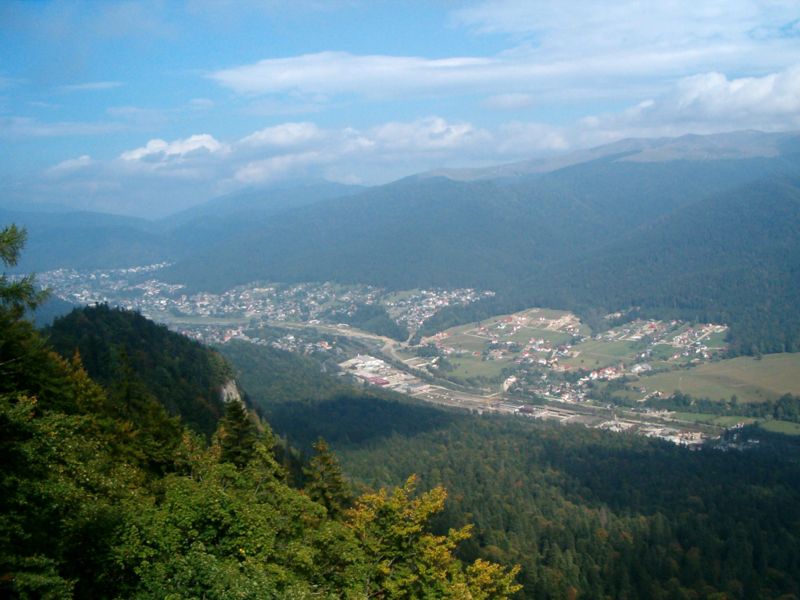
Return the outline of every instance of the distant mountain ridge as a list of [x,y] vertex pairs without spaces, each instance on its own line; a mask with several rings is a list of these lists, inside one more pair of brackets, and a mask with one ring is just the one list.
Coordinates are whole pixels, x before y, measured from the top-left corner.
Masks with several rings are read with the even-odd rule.
[[[292,281],[332,280],[373,284],[396,289],[423,287],[472,287],[495,290],[498,296],[483,303],[488,315],[535,305],[608,312],[631,306],[682,317],[721,320],[732,325],[732,341],[735,352],[800,350],[800,328],[792,302],[796,290],[790,276],[800,265],[800,215],[797,210],[800,157],[798,136],[756,136],[767,141],[754,157],[694,160],[629,160],[634,154],[612,154],[547,173],[501,180],[455,181],[445,177],[411,178],[327,202],[286,211],[267,224],[221,242],[170,269],[166,276],[199,289],[222,289],[253,280]],[[662,156],[673,156],[679,147],[721,147],[702,138],[658,143]],[[469,321],[479,306],[457,310]],[[781,249],[764,254],[763,247]]]
[[430,173],[367,189],[316,183],[299,192],[288,190],[225,198],[155,223],[93,216],[72,216],[46,239],[36,236],[40,225],[32,226],[29,248],[39,270],[45,265],[136,264],[166,260],[175,263],[163,276],[197,290],[218,291],[256,280],[292,282],[333,280],[348,283],[367,283],[395,289],[426,287],[471,287],[496,290],[497,297],[480,305],[447,312],[433,324],[535,304],[578,310],[585,314],[634,306],[689,318],[721,319],[731,324],[735,349],[746,352],[800,349],[800,326],[791,303],[796,294],[792,276],[800,270],[800,230],[796,199],[800,174],[800,134],[739,132],[721,135],[622,141],[562,157],[501,166],[488,170]]
[[608,144],[551,157],[532,159],[495,166],[471,169],[438,169],[413,176],[422,179],[440,176],[459,181],[470,181],[521,177],[551,172],[571,166],[616,155],[621,161],[648,162],[661,162],[673,160],[707,160],[740,159],[761,157],[769,158],[778,156],[787,150],[784,146],[798,143],[798,133],[768,133],[756,131],[740,131],[706,136],[691,134],[675,138],[631,138]]
[[361,190],[362,186],[352,186],[328,182],[312,182],[288,187],[253,189],[224,196],[156,221],[113,214],[70,210],[63,207],[58,210],[23,210],[0,207],[0,222],[18,224],[27,228],[28,244],[16,272],[42,271],[58,268],[94,269],[99,268],[119,268],[187,258],[209,243],[259,226],[277,214],[290,209],[338,197]]

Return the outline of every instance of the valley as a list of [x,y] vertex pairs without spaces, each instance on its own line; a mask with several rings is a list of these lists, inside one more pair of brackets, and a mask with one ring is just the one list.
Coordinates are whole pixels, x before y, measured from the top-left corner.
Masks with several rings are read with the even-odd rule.
[[[617,431],[628,431],[692,446],[717,437],[729,426],[759,422],[769,430],[792,434],[799,430],[793,422],[732,414],[721,415],[664,404],[676,392],[723,402],[735,395],[744,403],[774,401],[783,394],[800,392],[798,354],[770,355],[758,360],[745,357],[725,360],[727,326],[720,324],[638,318],[633,311],[606,314],[594,331],[572,312],[535,307],[455,327],[424,337],[419,332],[427,321],[446,307],[464,307],[494,296],[494,292],[466,288],[390,291],[374,286],[325,283],[253,283],[219,293],[202,292],[188,293],[184,286],[167,283],[158,278],[166,263],[136,267],[86,271],[61,269],[40,274],[38,280],[62,300],[82,304],[107,303],[134,310],[193,339],[215,346],[238,340],[308,356],[360,384],[388,389],[428,402],[483,413],[498,413]],[[352,318],[368,309],[372,319],[361,322]],[[381,334],[388,329],[395,338]]]
[[503,0],[368,2],[181,0],[7,0],[0,5],[0,135],[4,160],[0,161],[0,599],[274,600],[800,600],[800,1],[610,3]]

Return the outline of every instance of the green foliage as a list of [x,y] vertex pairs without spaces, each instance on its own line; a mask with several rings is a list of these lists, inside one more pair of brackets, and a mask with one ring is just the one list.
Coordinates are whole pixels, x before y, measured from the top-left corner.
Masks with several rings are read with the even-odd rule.
[[[408,597],[408,590],[429,589],[453,598],[501,598],[514,591],[514,571],[478,562],[466,568],[452,554],[463,534],[442,538],[426,534],[427,520],[433,513],[423,495],[418,501],[393,494],[396,519],[414,522],[413,535],[394,544],[396,573],[402,577],[386,576],[384,564],[376,565],[371,550],[383,537],[381,527],[392,527],[392,537],[402,532],[383,514],[355,510],[332,520],[323,506],[285,483],[285,473],[272,452],[274,440],[268,427],[251,418],[240,401],[231,400],[211,444],[167,413],[127,359],[114,372],[120,378],[103,389],[88,376],[76,354],[70,362],[51,351],[29,322],[0,309],[0,358],[4,376],[0,380],[0,596],[14,598],[278,598],[282,599]],[[313,481],[330,486],[333,500],[343,503],[341,481],[336,481],[335,459],[320,445],[320,454],[309,468],[321,475]],[[368,495],[359,506],[375,506]]]
[[[32,310],[46,298],[47,294],[42,292],[37,292],[34,286],[33,276],[28,276],[12,281],[4,272],[0,277],[0,309],[7,311],[16,317],[20,317],[25,310]],[[7,267],[12,267],[17,264],[20,252],[25,242],[27,232],[13,224],[0,230],[0,261]]]
[[519,568],[506,572],[498,570],[479,560],[472,564],[465,573],[453,555],[458,543],[470,538],[470,527],[449,530],[446,535],[437,536],[427,532],[427,524],[432,516],[442,511],[447,494],[440,486],[415,498],[415,477],[410,477],[402,487],[395,488],[391,493],[385,490],[360,497],[349,514],[348,524],[366,551],[367,563],[363,566],[367,596],[382,598],[496,598],[507,597],[521,588],[513,582]]
[[248,464],[254,456],[258,433],[256,425],[248,413],[243,403],[237,400],[230,400],[226,406],[225,413],[220,422],[216,433],[216,437],[221,449],[221,455],[220,459],[224,462],[229,462],[240,468]]
[[352,502],[352,495],[345,479],[337,458],[330,450],[324,439],[319,438],[313,446],[315,453],[303,470],[306,482],[304,489],[310,498],[325,507],[330,517],[339,517]]
[[70,314],[55,321],[45,332],[52,346],[65,357],[70,357],[77,351],[90,376],[116,393],[128,393],[120,387],[135,386],[161,403],[171,415],[179,416],[194,429],[209,436],[215,431],[217,421],[225,410],[220,391],[223,384],[233,376],[225,361],[215,352],[194,341],[174,333],[134,312],[98,305],[74,310]]
[[440,532],[474,522],[476,536],[462,545],[460,555],[466,560],[478,557],[506,564],[520,563],[526,598],[658,598],[689,597],[768,598],[796,594],[800,588],[800,534],[795,526],[800,518],[800,472],[796,448],[743,453],[695,452],[636,436],[613,434],[582,428],[466,416],[441,429],[425,431],[414,437],[394,436],[363,447],[338,448],[346,469],[357,480],[372,485],[393,485],[403,481],[405,472],[418,472],[422,485],[445,485],[451,496],[435,523]]
[[[322,505],[286,485],[284,473],[271,451],[273,441],[269,432],[259,434],[240,402],[232,401],[212,446],[185,430],[175,434],[169,464],[153,471],[148,439],[150,424],[133,410],[131,420],[121,420],[101,390],[80,369],[51,354],[46,355],[60,370],[71,399],[53,406],[70,406],[77,414],[68,414],[52,408],[41,410],[34,399],[20,394],[4,394],[0,400],[0,579],[3,594],[24,597],[141,597],[275,598],[364,597],[371,591],[378,597],[408,597],[406,589],[435,589],[463,599],[462,589],[495,590],[497,594],[477,597],[504,597],[502,590],[514,591],[513,573],[491,565],[476,564],[466,570],[452,554],[455,539],[428,536],[422,532],[430,509],[414,517],[415,535],[405,541],[395,563],[403,581],[384,577],[370,551],[386,520],[372,523],[379,515],[338,513],[340,520],[332,520]],[[331,487],[331,513],[344,506],[343,489],[331,474],[335,459],[329,454],[309,467],[321,475],[312,481]],[[418,572],[425,575],[413,587],[407,577]],[[410,500],[406,514],[422,508]]]

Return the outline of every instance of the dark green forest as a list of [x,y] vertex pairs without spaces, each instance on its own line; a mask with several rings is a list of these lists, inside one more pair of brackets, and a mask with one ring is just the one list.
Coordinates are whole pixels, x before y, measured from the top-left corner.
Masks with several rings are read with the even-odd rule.
[[224,350],[279,433],[307,450],[322,435],[342,458],[344,469],[356,486],[397,485],[411,471],[426,485],[443,484],[449,492],[444,512],[433,522],[439,532],[470,522],[475,524],[475,536],[460,547],[459,554],[465,561],[480,557],[506,564],[520,564],[525,598],[792,598],[800,594],[800,446],[780,436],[764,440],[757,451],[727,452],[710,449],[694,451],[642,437],[500,417],[484,417],[440,409],[346,388],[340,381],[325,395],[323,381],[331,378],[310,361],[297,362],[292,377],[313,383],[307,395],[271,397],[270,391],[288,386],[281,374],[249,367],[276,359],[291,360],[291,354],[240,343]]
[[396,435],[364,448],[341,450],[347,471],[370,485],[391,484],[408,468],[419,473],[421,482],[440,482],[452,493],[441,523],[447,527],[469,519],[479,534],[462,549],[462,557],[481,556],[505,563],[522,564],[521,581],[529,598],[768,598],[797,596],[800,561],[800,465],[766,451],[743,454],[714,451],[694,452],[630,436],[605,434],[579,427],[538,426],[501,420],[477,418],[456,421],[451,426],[410,437]]
[[[43,300],[30,279],[11,281],[4,274],[0,280],[0,595],[4,598],[205,598],[209,599],[252,598],[508,598],[518,590],[517,570],[479,559],[466,564],[455,557],[455,549],[472,535],[470,526],[433,534],[430,520],[443,510],[447,492],[439,486],[423,492],[412,476],[394,488],[352,495],[335,458],[320,441],[305,470],[308,486],[294,488],[274,452],[276,440],[270,428],[237,399],[227,402],[209,441],[166,408],[188,409],[176,400],[187,388],[198,391],[228,369],[213,352],[185,345],[185,341],[139,317],[101,307],[82,310],[56,326],[63,343],[70,333],[87,342],[95,359],[138,348],[143,355],[116,362],[111,370],[95,366],[113,381],[105,385],[91,379],[77,352],[61,357],[24,316]],[[191,376],[191,382],[148,377],[147,346],[140,341],[165,342],[165,347],[182,354],[172,357],[171,372]],[[24,241],[24,232],[12,226],[0,231],[0,257],[6,265],[13,265]],[[204,352],[208,361],[182,366]],[[200,394],[193,399],[201,407],[205,398]],[[158,358],[165,349],[152,348]],[[211,373],[200,372],[211,363]]]
[[170,414],[181,417],[182,421],[198,432],[210,436],[224,411],[224,403],[220,393],[221,386],[233,377],[230,367],[217,353],[192,340],[169,332],[165,326],[156,324],[137,313],[100,305],[91,308],[77,309],[56,321],[43,332],[55,351],[66,357],[70,357],[77,352],[83,367],[92,379],[105,387],[112,395],[125,394],[124,386],[136,385],[157,399]]

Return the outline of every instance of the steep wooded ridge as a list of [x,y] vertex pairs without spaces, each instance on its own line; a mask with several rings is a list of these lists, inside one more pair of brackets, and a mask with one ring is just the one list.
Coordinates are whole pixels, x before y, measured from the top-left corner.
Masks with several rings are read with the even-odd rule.
[[442,532],[469,522],[475,524],[475,536],[460,546],[459,555],[466,560],[480,558],[523,566],[518,579],[524,586],[523,597],[541,599],[586,598],[670,599],[674,598],[735,599],[788,598],[800,593],[800,448],[793,438],[763,436],[758,450],[744,452],[694,451],[640,436],[501,417],[468,415],[372,394],[365,390],[348,390],[341,379],[322,373],[313,361],[269,348],[239,342],[221,347],[254,399],[265,412],[276,431],[305,448],[322,435],[340,455],[346,473],[359,483],[373,486],[401,484],[409,471],[431,486],[443,483],[451,494],[435,525]]
[[[12,282],[0,277],[0,596],[7,598],[252,598],[415,597],[508,598],[517,590],[516,572],[480,559],[466,565],[452,555],[458,544],[471,536],[469,528],[452,529],[440,537],[430,533],[429,520],[442,510],[447,493],[440,487],[418,494],[413,477],[397,488],[353,496],[335,458],[322,440],[314,445],[316,452],[303,470],[307,482],[302,491],[290,486],[287,474],[274,455],[275,440],[268,426],[249,413],[242,402],[229,400],[209,442],[165,410],[186,387],[179,369],[169,376],[146,377],[152,361],[165,360],[164,351],[177,352],[173,360],[197,358],[175,335],[133,316],[103,307],[76,312],[56,324],[51,334],[64,340],[76,338],[100,364],[92,368],[112,380],[104,387],[90,378],[76,353],[68,360],[58,355],[23,316],[40,300],[29,281]],[[0,229],[0,254],[5,264],[13,264],[24,237],[16,228]],[[215,379],[221,371],[214,365],[210,373],[189,375],[189,384]],[[123,348],[137,355],[129,361],[103,355]],[[209,366],[201,361],[197,372]]]
[[44,333],[52,347],[67,359],[77,351],[83,366],[91,378],[105,387],[112,396],[123,396],[127,391],[124,386],[137,386],[153,396],[171,415],[178,416],[195,431],[210,436],[224,412],[222,388],[232,377],[232,370],[220,355],[199,343],[169,331],[165,326],[156,324],[137,313],[99,305],[76,310],[56,320]]

